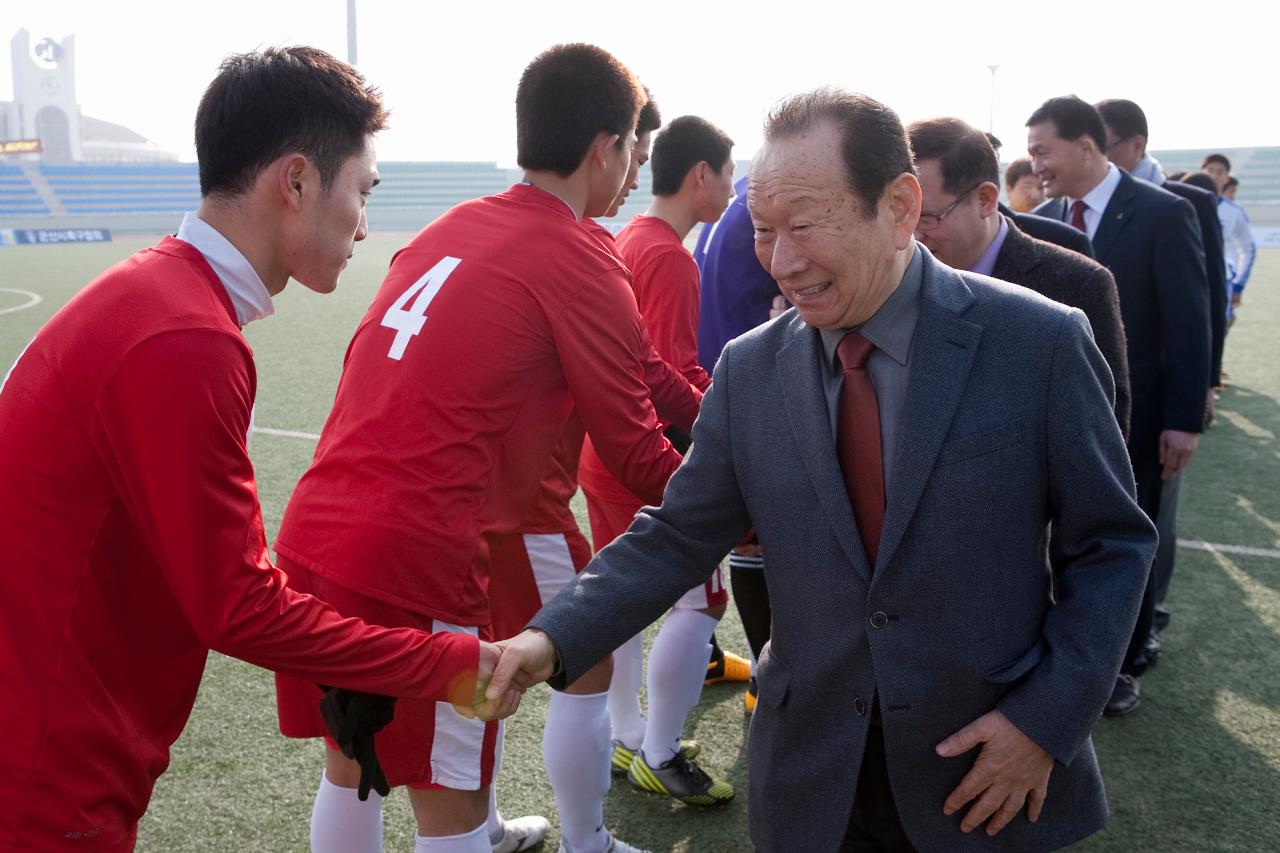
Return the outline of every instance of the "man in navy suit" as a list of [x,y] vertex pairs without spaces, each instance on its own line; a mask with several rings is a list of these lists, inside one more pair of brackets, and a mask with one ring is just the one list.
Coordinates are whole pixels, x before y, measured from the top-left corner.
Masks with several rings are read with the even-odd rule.
[[[1221,366],[1227,323],[1228,292],[1222,228],[1218,216],[1217,193],[1184,182],[1165,180],[1159,186],[1192,203],[1197,213],[1205,254],[1211,329],[1211,367],[1206,400],[1206,422],[1212,422],[1215,406],[1215,390],[1221,381]],[[1176,523],[1182,476],[1180,472],[1165,480],[1157,526],[1160,540],[1152,570],[1154,587],[1154,607],[1153,628],[1146,642],[1146,655],[1153,664],[1160,651],[1160,633],[1168,623],[1169,613],[1162,607],[1173,571],[1176,552]],[[1122,99],[1108,99],[1095,104],[1103,119],[1106,131],[1108,160],[1132,175],[1137,175],[1140,164],[1147,159],[1148,125],[1144,111],[1133,101]]]
[[[891,109],[865,96],[824,88],[785,100],[770,114],[747,192],[758,255],[795,308],[727,344],[718,361],[684,463],[669,482],[661,508],[649,507],[505,647],[488,693],[495,704],[537,679],[561,686],[657,617],[753,526],[765,554],[774,630],[758,664],[759,697],[748,741],[751,841],[762,853],[1049,851],[1100,829],[1108,810],[1090,734],[1111,692],[1141,599],[1155,543],[1154,530],[1134,499],[1129,459],[1114,413],[1112,377],[1081,312],[1014,285],[946,267],[912,238],[921,213],[921,190],[903,127]],[[1054,559],[1043,546],[1051,526]]]
[[[1208,287],[1202,239],[1194,208],[1188,201],[1144,181],[1134,179],[1107,160],[1105,124],[1097,109],[1074,95],[1047,100],[1027,121],[1029,155],[1050,199],[1035,212],[1067,222],[1090,237],[1098,261],[1111,270],[1118,287],[1127,343],[1132,403],[1128,448],[1137,486],[1138,502],[1151,520],[1158,517],[1163,482],[1186,467],[1195,451],[1204,425],[1211,358]],[[1150,663],[1143,650],[1151,629],[1154,604],[1153,585],[1149,582],[1125,661],[1105,713],[1116,717],[1134,711],[1140,700],[1140,677]]]

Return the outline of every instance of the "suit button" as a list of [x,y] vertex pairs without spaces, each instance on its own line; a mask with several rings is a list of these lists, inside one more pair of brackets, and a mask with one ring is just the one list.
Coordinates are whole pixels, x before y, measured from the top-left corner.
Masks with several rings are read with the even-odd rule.
[[855,712],[860,716],[865,715],[867,708],[866,703],[860,698],[856,698],[853,704]]
[[871,614],[870,623],[874,628],[884,628],[888,623],[888,616],[882,611],[876,611]]

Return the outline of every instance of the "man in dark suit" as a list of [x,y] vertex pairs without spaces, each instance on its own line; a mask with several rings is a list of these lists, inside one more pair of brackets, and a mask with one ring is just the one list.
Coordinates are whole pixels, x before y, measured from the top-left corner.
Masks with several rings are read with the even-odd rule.
[[[1115,412],[1122,431],[1127,434],[1130,406],[1127,360],[1116,285],[1106,268],[1078,254],[1028,236],[998,211],[999,167],[996,153],[986,134],[957,118],[944,117],[913,122],[907,129],[923,193],[923,210],[914,235],[937,259],[950,266],[1025,286],[1055,301],[1081,309],[1089,320],[1096,343],[1110,366],[1116,389]],[[1087,243],[1085,235],[1059,222],[1036,217],[1044,222],[1069,231]]]
[[[1132,406],[1128,447],[1138,490],[1138,502],[1153,521],[1158,517],[1163,481],[1184,468],[1194,454],[1204,424],[1206,391],[1211,359],[1208,289],[1202,240],[1192,204],[1145,181],[1136,180],[1106,160],[1105,126],[1096,108],[1076,96],[1049,99],[1028,120],[1028,151],[1050,199],[1035,212],[1067,222],[1089,235],[1099,261],[1111,271],[1118,287],[1128,352]],[[1149,583],[1129,648],[1106,713],[1115,716],[1132,712],[1140,701],[1140,678],[1150,663],[1143,651],[1152,626],[1153,589]]]
[[[913,239],[922,197],[904,131],[893,111],[865,96],[825,88],[784,100],[769,117],[747,193],[760,256],[795,309],[729,343],[720,356],[684,464],[669,483],[662,508],[650,508],[505,647],[487,700],[502,708],[523,685],[550,677],[558,688],[658,616],[753,526],[769,559],[764,563],[773,606],[773,634],[758,664],[759,699],[749,736],[751,842],[764,853],[859,851],[1043,851],[1070,844],[1100,828],[1108,809],[1089,734],[1110,694],[1137,610],[1156,539],[1134,498],[1131,471],[1112,407],[1112,381],[1083,314],[1022,288],[945,267]],[[1051,565],[1042,545],[1050,524],[1061,547]]]
[[[1222,227],[1218,218],[1217,193],[1179,181],[1164,180],[1159,186],[1189,201],[1196,210],[1205,254],[1211,329],[1211,363],[1206,402],[1206,422],[1213,421],[1216,389],[1221,384],[1221,365],[1227,325],[1226,320],[1228,301]],[[1176,523],[1182,476],[1181,471],[1165,480],[1157,523],[1160,542],[1153,566],[1154,602],[1153,627],[1146,644],[1145,654],[1153,663],[1161,650],[1160,633],[1168,623],[1169,613],[1162,607],[1173,571],[1176,553]],[[1130,174],[1147,158],[1148,124],[1144,111],[1133,101],[1122,99],[1108,99],[1095,104],[1104,121],[1108,160]]]

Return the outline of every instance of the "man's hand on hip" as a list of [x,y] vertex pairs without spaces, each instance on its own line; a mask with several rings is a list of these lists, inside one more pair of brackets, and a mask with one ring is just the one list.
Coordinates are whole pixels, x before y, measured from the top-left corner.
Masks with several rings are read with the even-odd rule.
[[943,813],[950,817],[970,802],[974,803],[962,820],[961,830],[968,833],[990,818],[986,831],[989,836],[996,836],[1026,805],[1028,820],[1035,822],[1038,818],[1045,799],[1054,758],[1019,730],[999,710],[992,710],[937,745],[936,750],[941,757],[957,757],[980,745],[982,749],[970,770],[944,803]]
[[1163,467],[1162,478],[1166,480],[1174,474],[1186,467],[1198,446],[1199,434],[1172,430],[1164,430],[1161,434],[1159,440],[1159,460]]

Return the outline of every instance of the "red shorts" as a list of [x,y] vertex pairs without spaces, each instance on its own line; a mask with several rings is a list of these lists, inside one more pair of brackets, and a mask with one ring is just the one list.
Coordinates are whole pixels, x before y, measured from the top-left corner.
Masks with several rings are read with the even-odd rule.
[[590,544],[577,528],[567,532],[546,534],[520,533],[488,536],[491,567],[489,590],[492,635],[496,639],[504,639],[519,634],[537,612],[574,578],[590,561],[592,554]]
[[[602,499],[584,490],[594,546],[599,551],[625,532],[635,518],[639,505],[635,503],[618,503]],[[713,574],[705,583],[690,590],[673,605],[673,609],[705,609],[726,605],[729,597],[728,590],[724,584],[721,566],[717,565]]]
[[[391,785],[424,788],[443,787],[460,790],[478,790],[490,786],[500,767],[501,723],[485,723],[459,716],[449,703],[401,698],[396,703],[393,722],[377,734],[375,741],[378,758]],[[278,557],[277,566],[288,575],[290,589],[322,598],[344,616],[358,617],[370,623],[386,627],[411,627],[426,631],[454,631],[477,635],[478,628],[456,626],[362,595],[313,572],[283,557]],[[318,708],[322,692],[315,683],[277,673],[276,682],[279,727],[283,736],[295,738],[324,737],[330,748],[337,748],[328,734]]]

